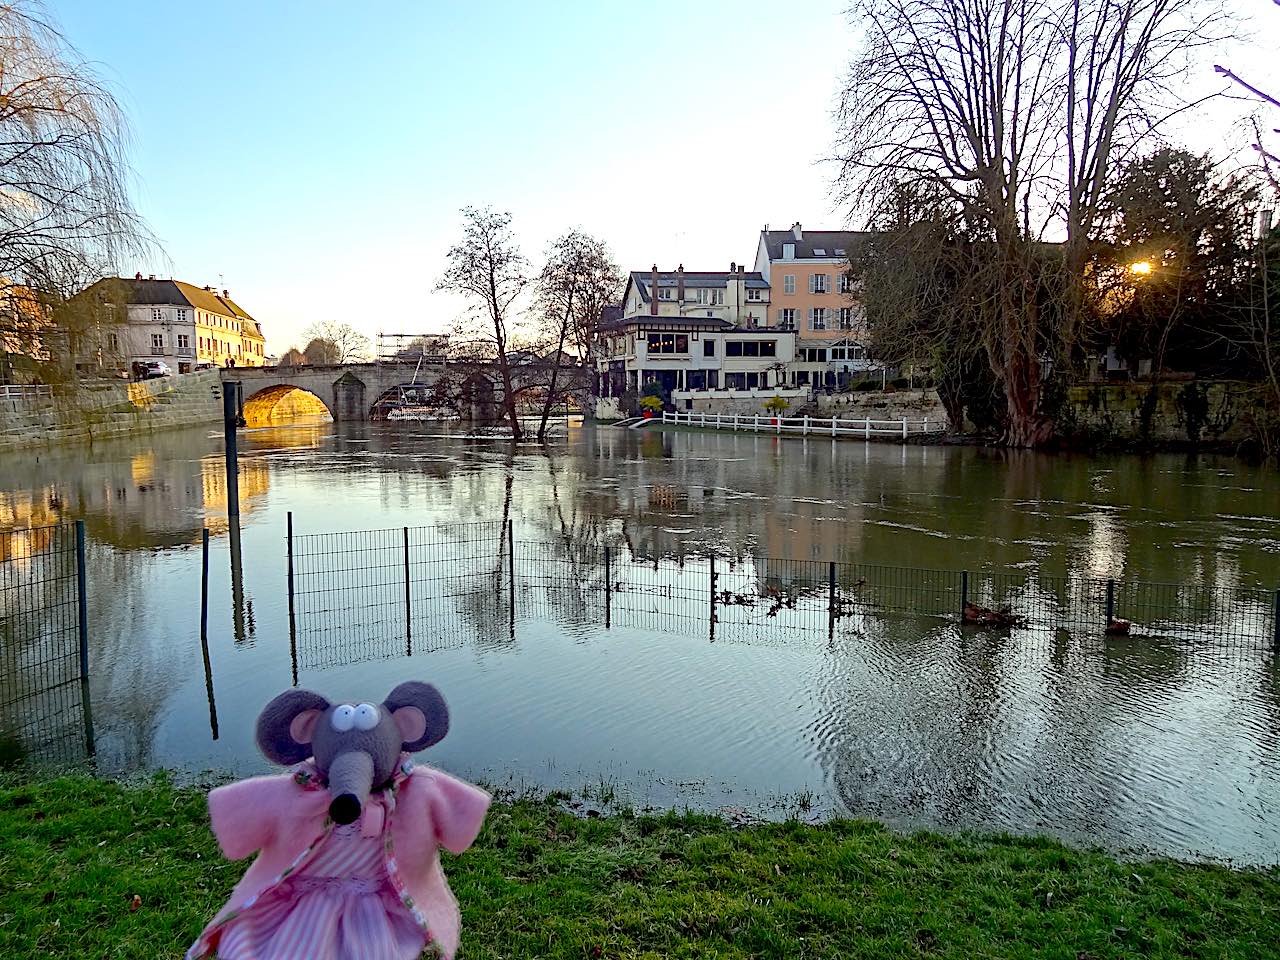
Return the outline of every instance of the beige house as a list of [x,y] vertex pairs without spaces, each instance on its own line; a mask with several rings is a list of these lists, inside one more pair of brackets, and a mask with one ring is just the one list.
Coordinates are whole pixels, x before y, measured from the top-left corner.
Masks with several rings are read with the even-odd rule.
[[211,366],[262,366],[265,361],[265,340],[258,322],[230,297],[228,291],[196,286],[181,281],[136,275],[132,280],[113,278],[101,281],[85,292],[90,295],[103,284],[120,285],[116,299],[126,305],[123,319],[103,324],[99,347],[102,366],[128,369],[134,363],[152,360],[164,360],[176,375]]
[[754,268],[771,290],[769,325],[798,332],[795,361],[788,366],[789,383],[796,386],[838,387],[859,373],[877,367],[867,356],[865,316],[849,271],[849,253],[867,234],[854,231],[805,231],[798,222],[788,230],[761,230]]

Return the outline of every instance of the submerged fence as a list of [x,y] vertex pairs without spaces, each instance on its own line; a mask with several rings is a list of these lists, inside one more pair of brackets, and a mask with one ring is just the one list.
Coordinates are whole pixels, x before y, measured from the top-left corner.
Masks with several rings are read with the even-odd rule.
[[1004,630],[1014,634],[1129,635],[1228,645],[1280,646],[1280,591],[1010,572],[928,570],[858,563],[705,554],[660,558],[637,556],[624,542],[574,533],[538,540],[518,539],[510,521],[326,534],[296,535],[290,516],[288,540],[290,627],[296,662],[318,666],[458,645],[513,633],[517,617],[537,616],[594,627],[631,627],[769,642],[868,628],[887,618],[908,618]]
[[84,523],[72,523],[0,532],[0,766],[28,758],[73,762],[95,753],[88,687],[88,616]]
[[869,418],[851,418],[806,416],[794,417],[766,414],[737,415],[733,414],[715,414],[675,411],[663,411],[662,423],[738,431],[767,432],[778,434],[837,438],[844,437],[868,440],[875,439],[905,439],[914,434],[943,433],[947,428],[946,422],[939,420],[901,418],[893,420],[877,420]]

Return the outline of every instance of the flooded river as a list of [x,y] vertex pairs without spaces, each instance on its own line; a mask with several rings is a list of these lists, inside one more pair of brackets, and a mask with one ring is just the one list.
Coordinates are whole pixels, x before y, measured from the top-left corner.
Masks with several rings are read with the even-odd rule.
[[[467,776],[519,788],[587,790],[588,802],[729,809],[762,816],[867,815],[897,826],[1045,833],[1083,844],[1257,863],[1280,863],[1280,675],[1271,645],[1202,643],[1062,630],[966,631],[944,616],[847,616],[828,625],[819,602],[826,563],[1276,589],[1280,584],[1280,479],[1230,458],[1174,456],[1088,458],[734,434],[576,427],[547,449],[454,435],[431,424],[292,426],[243,434],[239,525],[228,518],[220,437],[206,429],[7,457],[0,466],[0,529],[84,518],[88,529],[91,696],[96,761],[106,770],[263,771],[251,727],[263,702],[295,681],[335,695],[377,697],[408,676],[437,682],[453,707],[453,732],[425,757]],[[813,563],[821,629],[807,629],[787,603],[734,610],[736,583],[768,584],[766,558]],[[412,635],[407,638],[395,543],[415,537]],[[211,533],[208,668],[199,640],[201,528]],[[706,586],[714,553],[728,604],[709,622]],[[290,634],[286,514],[295,526],[295,627]],[[598,590],[606,546],[616,591],[606,626]],[[15,636],[0,659],[0,683],[19,684]],[[313,534],[372,530],[387,534],[323,540]],[[39,736],[27,735],[19,750],[40,754]]]

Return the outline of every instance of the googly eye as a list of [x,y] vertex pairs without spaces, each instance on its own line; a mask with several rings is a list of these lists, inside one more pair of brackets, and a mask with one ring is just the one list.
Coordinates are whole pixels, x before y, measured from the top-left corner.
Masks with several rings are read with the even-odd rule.
[[354,710],[354,724],[359,730],[366,731],[374,729],[378,724],[380,717],[378,708],[371,703],[361,703]]
[[335,708],[332,715],[331,722],[332,728],[339,732],[346,732],[350,731],[355,723],[356,711],[354,707],[348,704],[343,704]]

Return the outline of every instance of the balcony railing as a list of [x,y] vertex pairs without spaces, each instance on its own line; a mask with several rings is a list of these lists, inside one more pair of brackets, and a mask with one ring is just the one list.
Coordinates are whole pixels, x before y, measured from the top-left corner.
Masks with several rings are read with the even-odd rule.
[[182,357],[191,357],[195,355],[191,347],[180,347],[177,348],[177,356]]

